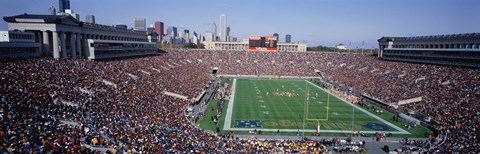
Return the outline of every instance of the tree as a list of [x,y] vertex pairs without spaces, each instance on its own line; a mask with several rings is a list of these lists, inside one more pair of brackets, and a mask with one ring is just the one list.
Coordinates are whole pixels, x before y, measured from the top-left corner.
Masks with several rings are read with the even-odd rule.
[[205,49],[205,45],[202,43],[201,43],[197,45],[197,48],[201,49]]
[[333,52],[337,51],[337,49],[333,47],[329,47],[320,45],[319,46],[313,47],[307,47],[307,51],[324,51]]
[[182,47],[187,48],[197,48],[197,45],[193,43],[189,43],[187,44],[186,44]]

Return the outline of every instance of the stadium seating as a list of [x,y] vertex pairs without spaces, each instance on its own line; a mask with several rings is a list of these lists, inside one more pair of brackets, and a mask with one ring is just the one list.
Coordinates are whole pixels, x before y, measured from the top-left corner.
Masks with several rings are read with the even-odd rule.
[[196,127],[184,115],[185,108],[191,103],[188,101],[160,94],[165,91],[193,98],[201,93],[212,78],[210,70],[214,67],[219,67],[218,74],[242,75],[319,76],[314,70],[319,70],[331,81],[350,87],[387,102],[393,102],[418,97],[423,97],[422,101],[400,107],[431,116],[434,126],[447,134],[447,141],[428,150],[441,153],[466,153],[480,150],[480,114],[479,110],[480,94],[480,70],[454,67],[384,61],[379,60],[375,57],[361,54],[349,54],[317,52],[294,53],[290,52],[279,52],[211,51],[203,50],[169,49],[167,53],[157,56],[103,61],[38,59],[16,60],[3,60],[0,64],[0,96],[1,102],[0,151],[14,153],[45,152],[86,152],[94,150],[87,147],[105,147],[115,151],[166,153],[193,152],[207,153],[226,152],[242,153],[277,152],[324,152],[327,141],[310,142],[304,141],[245,139],[235,139],[228,135],[215,135]]

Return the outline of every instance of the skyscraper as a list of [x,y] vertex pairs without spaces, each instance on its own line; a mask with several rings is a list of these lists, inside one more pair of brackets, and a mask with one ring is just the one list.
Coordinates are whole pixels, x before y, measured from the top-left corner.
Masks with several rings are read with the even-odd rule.
[[171,26],[170,25],[167,29],[167,35],[172,36],[170,37],[174,38],[178,36],[177,33],[177,27]]
[[221,14],[220,17],[220,41],[227,41],[227,18],[225,14]]
[[137,30],[142,31],[146,31],[146,19],[144,18],[135,18],[135,24],[134,29]]
[[231,42],[232,40],[231,34],[231,30],[230,27],[227,27],[226,34],[227,38],[226,41]]
[[212,40],[210,41],[218,41],[216,40],[217,34],[217,27],[215,21],[212,26]]
[[155,21],[155,31],[159,36],[159,40],[161,40],[164,34],[164,23],[159,21]]
[[188,43],[190,38],[189,31],[188,29],[187,29],[184,30],[184,35],[183,37]]
[[278,33],[275,33],[272,35],[277,37],[277,41],[279,41],[280,40],[279,35]]
[[66,9],[70,9],[70,0],[59,0],[59,12],[63,13],[63,11],[64,13]]
[[287,43],[291,43],[291,35],[289,34],[287,34],[285,38],[285,42]]
[[55,7],[51,6],[48,8],[48,14],[51,15],[55,15],[56,14],[56,10]]
[[86,17],[86,22],[89,23],[95,24],[95,16],[90,14],[87,14]]
[[209,31],[208,31],[204,33],[205,41],[208,42],[213,42],[214,40],[213,33]]

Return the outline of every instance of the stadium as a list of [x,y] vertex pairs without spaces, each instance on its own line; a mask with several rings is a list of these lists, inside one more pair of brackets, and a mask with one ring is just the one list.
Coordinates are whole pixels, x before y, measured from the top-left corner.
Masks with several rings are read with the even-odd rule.
[[[478,111],[473,103],[478,102],[478,82],[458,82],[462,81],[475,81],[480,72],[476,69],[397,62],[379,60],[374,56],[362,54],[350,54],[319,52],[301,52],[297,53],[252,51],[217,51],[182,49],[167,49],[164,53],[154,56],[96,61],[67,59],[59,60],[48,58],[2,61],[2,84],[3,128],[16,133],[5,133],[4,138],[17,136],[33,143],[42,143],[55,140],[52,149],[57,145],[68,145],[64,150],[78,150],[81,144],[108,147],[123,147],[132,150],[164,152],[194,151],[201,152],[215,151],[242,152],[279,152],[288,147],[291,150],[323,151],[327,141],[311,143],[292,140],[280,142],[286,146],[278,149],[275,141],[256,139],[232,140],[230,130],[224,133],[215,133],[196,126],[195,121],[210,120],[209,116],[199,117],[183,116],[188,114],[188,108],[196,105],[207,106],[206,114],[221,112],[222,117],[226,115],[231,102],[223,101],[230,96],[239,112],[258,112],[256,113],[232,113],[231,127],[238,128],[234,120],[257,120],[264,121],[276,114],[289,122],[268,125],[264,123],[259,124],[262,128],[278,130],[281,126],[280,134],[289,135],[286,130],[293,129],[292,135],[296,136],[298,129],[301,133],[303,129],[302,119],[304,98],[308,98],[310,103],[315,103],[315,98],[326,103],[330,102],[330,106],[309,105],[308,119],[333,119],[332,123],[344,120],[345,132],[335,131],[332,136],[348,136],[350,132],[350,115],[340,115],[351,113],[353,100],[339,90],[325,88],[313,83],[322,81],[306,77],[320,76],[319,72],[328,79],[363,92],[375,98],[389,102],[415,97],[421,95],[426,97],[421,101],[398,107],[401,109],[418,112],[431,118],[430,125],[436,129],[433,133],[431,139],[433,145],[425,149],[431,151],[442,150],[478,150],[475,137],[478,117],[474,111]],[[382,107],[385,116],[367,111],[367,107],[361,107],[361,100],[355,107],[355,130],[371,135],[362,122],[378,123],[377,129],[381,129],[385,126],[389,127],[393,135],[402,134],[408,128],[394,124],[391,113]],[[165,91],[192,98],[220,83],[228,83],[219,86],[209,102],[196,102],[165,94]],[[320,135],[328,136],[327,130],[343,130],[340,126],[335,127],[327,121],[320,120]],[[306,122],[307,137],[315,134],[317,120]],[[281,101],[275,99],[284,99],[282,103],[292,103],[289,113],[285,111],[286,105],[270,104]],[[211,111],[212,102],[221,102],[228,104]],[[272,109],[268,111],[247,103],[259,104],[263,99],[265,106]],[[437,83],[448,80],[455,82],[455,86],[445,86]],[[430,76],[420,83],[413,80],[426,74]],[[449,100],[460,100],[453,106]],[[471,146],[455,147],[459,143]],[[428,90],[436,87],[444,90]],[[397,77],[407,71],[403,78]],[[19,141],[12,144],[22,143],[19,139],[11,138]],[[273,133],[265,130],[264,135]],[[417,126],[412,129],[419,129],[424,126]],[[219,77],[223,73],[223,82]],[[298,77],[290,80],[286,77]],[[336,112],[340,116],[335,119]],[[44,127],[47,123],[52,127]],[[257,113],[266,111],[268,114]]]
[[[378,52],[308,51],[305,43],[280,42],[277,35],[253,35],[243,42],[216,41],[206,42],[205,49],[179,48],[161,48],[155,33],[84,22],[68,14],[39,15],[26,13],[2,18],[8,25],[9,31],[0,31],[0,153],[7,153],[480,153],[480,33],[398,37],[385,36],[378,39]],[[61,5],[69,1],[60,0]]]

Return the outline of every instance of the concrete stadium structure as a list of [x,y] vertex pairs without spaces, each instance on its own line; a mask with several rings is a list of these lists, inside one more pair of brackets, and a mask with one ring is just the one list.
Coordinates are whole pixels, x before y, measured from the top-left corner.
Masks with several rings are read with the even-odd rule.
[[35,34],[30,32],[10,31],[0,31],[0,58],[16,58],[20,57],[22,58],[39,57],[40,55],[40,50],[41,46],[40,43],[35,42],[36,38],[35,39]]
[[[211,50],[248,50],[249,41],[244,41],[242,42],[204,42],[205,46],[206,49]],[[281,42],[277,43],[277,51],[294,52],[299,52],[297,51],[304,52],[305,52],[307,47],[306,44],[285,43],[279,43]]]
[[9,31],[17,31],[30,32],[35,34],[36,43],[42,43],[41,54],[45,56],[52,56],[57,59],[62,58],[85,58],[89,56],[88,48],[88,39],[120,41],[127,41],[148,42],[147,34],[143,31],[139,31],[117,28],[110,26],[82,22],[69,15],[44,15],[22,14],[21,15],[11,16],[2,18],[4,21],[8,22],[8,27]]
[[480,67],[480,33],[469,33],[467,34],[435,35],[431,36],[403,37],[383,37],[378,39],[379,47],[378,57],[382,59],[387,60],[411,62],[458,66],[473,67]]

